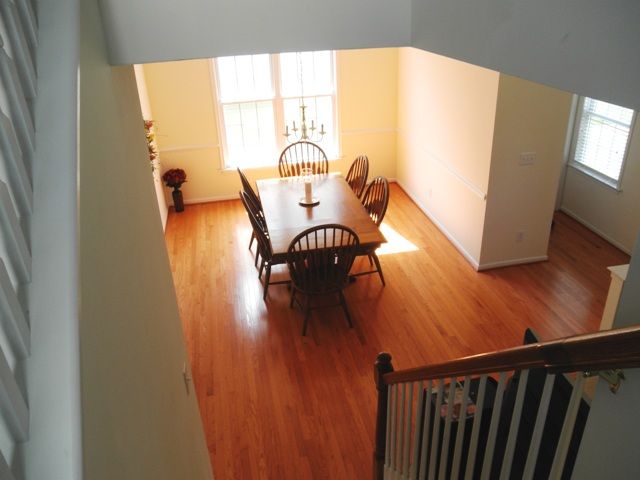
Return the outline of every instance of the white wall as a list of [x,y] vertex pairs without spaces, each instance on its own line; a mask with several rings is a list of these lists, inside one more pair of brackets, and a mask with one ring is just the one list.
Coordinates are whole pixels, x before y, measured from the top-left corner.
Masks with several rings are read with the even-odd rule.
[[209,456],[193,387],[187,392],[182,371],[187,355],[153,184],[150,180],[148,155],[133,67],[110,67],[107,62],[97,1],[81,2],[80,67],[79,195],[80,283],[80,324],[84,471],[84,479],[163,480],[187,479],[200,480],[212,478]]
[[411,48],[402,48],[399,57],[398,106],[398,153],[397,178],[402,187],[445,233],[475,267],[479,262],[486,205],[485,198],[488,186],[494,124],[498,91],[499,73]]
[[571,167],[567,168],[561,204],[562,210],[574,217],[627,253],[631,253],[632,248],[640,230],[640,122],[636,122],[631,138],[627,160],[623,174],[621,186],[621,191],[617,191],[597,181],[591,177]]
[[[110,59],[113,64],[129,64],[253,53],[274,53],[292,51],[398,46],[409,45],[411,0],[297,0],[272,0],[267,2],[260,0],[186,0],[179,3],[167,0],[140,0],[133,2],[126,0],[103,0],[101,4],[110,50]],[[149,34],[150,29],[160,34]]]
[[497,2],[493,0],[412,0],[412,45],[416,47],[566,90],[639,109],[640,57],[637,52],[640,41],[640,3],[635,0],[584,0],[580,1],[562,0],[505,0]]
[[[480,265],[481,269],[547,259],[548,243],[557,189],[563,158],[564,145],[572,98],[572,94],[503,74],[500,77],[495,126],[493,137],[490,174]],[[531,165],[520,165],[521,152],[534,152],[536,156],[535,163]],[[517,238],[520,231],[523,238]]]
[[[616,394],[611,394],[605,381],[599,381],[591,408],[573,475],[574,479],[635,479],[640,478],[640,460],[638,456],[638,432],[640,432],[640,416],[637,411],[640,398],[640,369],[624,369],[626,379]],[[623,287],[612,328],[620,328],[638,324],[640,317],[640,261],[640,237],[636,242],[626,280]]]
[[[161,163],[160,152],[158,152],[153,170],[151,175],[153,179],[155,191],[163,229],[165,229],[168,216],[168,209],[166,200],[164,194],[164,185],[161,179],[162,164]],[[135,65],[134,70],[140,103],[143,118],[146,120],[154,120],[149,97],[144,69],[141,65]]]
[[39,2],[38,95],[35,105],[36,131],[36,152],[34,166],[34,209],[32,219],[32,235],[33,281],[30,287],[29,312],[32,337],[32,352],[26,363],[30,413],[30,441],[23,445],[22,455],[25,465],[25,479],[78,480],[82,478],[82,465],[79,355],[78,268],[77,140],[78,0],[63,0],[58,2]]
[[[473,2],[462,0],[332,0],[323,2],[280,0],[265,2],[254,0],[227,2],[220,0],[190,0],[179,3],[153,0],[102,0],[102,5],[112,64],[130,64],[246,53],[398,46],[412,46],[566,90],[640,109],[637,87],[640,82],[640,57],[635,53],[640,41],[640,3],[634,0],[584,0],[580,2],[549,0],[534,2],[527,0],[480,0]],[[163,35],[148,35],[150,25]]]

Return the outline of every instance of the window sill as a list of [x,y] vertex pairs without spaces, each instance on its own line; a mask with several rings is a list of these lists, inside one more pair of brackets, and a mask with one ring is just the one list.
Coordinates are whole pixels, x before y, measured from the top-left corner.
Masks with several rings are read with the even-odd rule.
[[578,163],[571,162],[567,165],[570,167],[593,180],[621,194],[620,182],[610,178],[588,167]]

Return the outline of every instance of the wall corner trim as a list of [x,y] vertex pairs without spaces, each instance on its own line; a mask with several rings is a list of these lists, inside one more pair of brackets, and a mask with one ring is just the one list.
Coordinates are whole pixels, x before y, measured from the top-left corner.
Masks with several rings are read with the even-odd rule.
[[547,255],[543,255],[539,256],[520,258],[516,259],[493,262],[483,263],[478,266],[477,271],[484,271],[496,268],[506,267],[539,262],[545,261],[549,260]]
[[602,231],[595,226],[578,215],[571,210],[564,206],[561,206],[560,210],[581,224],[601,237],[608,242],[628,255],[631,255],[631,249],[625,246]]
[[442,232],[453,245],[471,265],[476,271],[479,269],[479,263],[458,241],[446,228],[433,214],[430,210],[423,205],[421,201],[417,199],[417,196],[413,195],[407,187],[399,179],[395,181],[400,187],[437,228]]

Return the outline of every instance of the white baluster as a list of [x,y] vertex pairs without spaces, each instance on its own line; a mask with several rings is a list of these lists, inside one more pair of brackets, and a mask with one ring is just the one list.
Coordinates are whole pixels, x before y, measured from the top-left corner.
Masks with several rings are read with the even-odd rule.
[[409,385],[409,391],[407,399],[407,404],[405,416],[406,417],[405,426],[405,433],[403,445],[403,458],[402,473],[404,479],[409,473],[409,463],[410,443],[411,423],[413,404],[413,381]]
[[419,463],[420,447],[421,442],[418,436],[420,432],[420,426],[422,425],[424,405],[424,384],[422,381],[418,383],[418,396],[416,408],[416,418],[414,436],[414,449],[413,460],[409,474],[409,478],[414,479],[418,476],[417,466]]
[[432,441],[429,471],[429,480],[434,480],[435,478],[437,461],[437,456],[440,438],[440,422],[441,418],[440,413],[444,392],[444,379],[438,379],[439,382],[436,400],[436,405],[434,415],[434,424],[432,436]]
[[582,372],[578,372],[574,385],[565,417],[549,477],[551,479],[560,479],[563,471],[574,427],[582,396],[584,381],[584,376]]
[[430,408],[432,400],[433,384],[432,380],[428,380],[426,398],[424,404],[424,415],[422,433],[419,472],[419,480],[426,480],[426,474],[428,469],[427,464],[427,459],[429,448],[429,435],[431,416],[431,408]]
[[501,372],[500,375],[495,399],[493,409],[491,413],[492,415],[484,458],[481,476],[481,480],[487,480],[490,474],[493,461],[493,456],[499,423],[502,404],[506,381],[506,372]]
[[458,426],[456,434],[456,440],[453,460],[452,464],[451,479],[459,479],[459,472],[463,441],[466,423],[466,409],[467,411],[471,379],[469,375],[464,378],[463,392],[462,395],[462,401],[459,418],[458,419]]
[[483,413],[487,379],[487,375],[482,375],[480,378],[478,394],[476,400],[476,410],[472,427],[472,433],[466,467],[465,474],[465,480],[472,480],[474,472],[478,441]]
[[523,474],[523,480],[531,480],[534,474],[540,445],[546,420],[555,378],[555,374],[548,374],[546,377],[543,390],[538,409],[536,420],[527,458]]
[[508,438],[500,474],[501,479],[508,479],[510,474],[517,437],[522,411],[528,377],[529,370],[523,370],[520,375],[514,407],[512,414]]
[[439,479],[445,480],[448,456],[450,437],[452,418],[455,398],[455,394],[457,387],[457,380],[455,377],[451,377],[449,382],[447,406],[447,413],[445,421],[445,426],[443,436],[439,472]]

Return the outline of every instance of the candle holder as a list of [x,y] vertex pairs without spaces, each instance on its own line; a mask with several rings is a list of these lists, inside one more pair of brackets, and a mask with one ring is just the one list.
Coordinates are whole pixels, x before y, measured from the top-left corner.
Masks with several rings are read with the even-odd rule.
[[311,168],[302,168],[300,179],[302,180],[304,187],[303,195],[299,201],[299,205],[307,207],[311,207],[315,206],[319,204],[319,199],[313,196],[313,172]]

